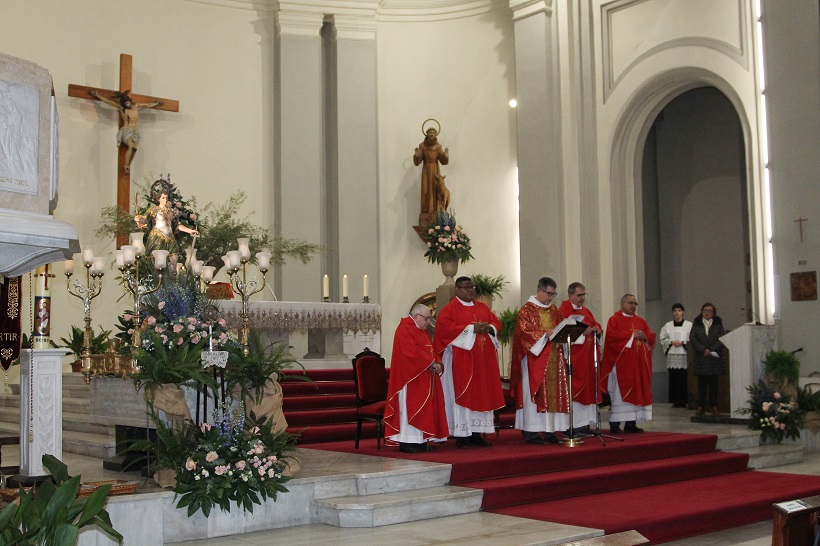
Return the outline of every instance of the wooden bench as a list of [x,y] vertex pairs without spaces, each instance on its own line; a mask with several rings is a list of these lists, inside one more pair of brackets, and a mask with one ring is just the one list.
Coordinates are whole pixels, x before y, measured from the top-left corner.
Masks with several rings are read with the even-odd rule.
[[4,435],[0,437],[0,467],[2,464],[2,446],[7,445],[20,445],[20,439],[19,435]]
[[576,541],[569,542],[561,544],[560,546],[634,546],[644,544],[651,542],[641,534],[634,530],[607,535]]
[[802,546],[812,544],[820,512],[820,495],[789,502],[777,503],[772,506],[773,511],[772,546]]

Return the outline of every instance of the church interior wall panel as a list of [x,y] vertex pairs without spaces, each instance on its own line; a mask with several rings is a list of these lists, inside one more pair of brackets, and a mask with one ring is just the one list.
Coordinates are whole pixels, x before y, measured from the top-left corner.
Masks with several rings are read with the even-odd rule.
[[459,266],[459,273],[478,272],[506,276],[512,283],[493,307],[501,309],[519,304],[517,231],[518,227],[518,194],[515,182],[515,122],[507,104],[514,85],[512,26],[508,11],[496,10],[478,16],[455,20],[406,24],[384,22],[379,24],[377,36],[378,50],[380,263],[383,316],[383,352],[389,354],[395,327],[418,296],[433,291],[444,279],[439,266],[428,264],[423,256],[424,247],[411,227],[419,222],[420,169],[412,164],[413,149],[422,141],[421,123],[428,118],[436,118],[442,125],[441,143],[450,148],[450,164],[442,167],[451,196],[451,206],[473,242],[475,260]]
[[379,244],[378,167],[376,51],[376,40],[337,39],[337,57],[338,67],[337,80],[339,108],[338,113],[338,168],[339,190],[339,263],[340,275],[349,275],[349,292],[351,301],[362,301],[362,276],[368,273],[370,301],[379,301],[378,268]]
[[[322,243],[323,211],[322,207],[323,161],[322,77],[321,42],[317,28],[314,36],[284,34],[280,39],[280,60],[281,72],[279,82],[281,93],[281,154],[282,236],[298,238],[317,244]],[[314,256],[307,265],[291,259],[282,269],[282,293],[276,295],[284,301],[319,301],[321,293],[323,269],[321,256]]]
[[[780,349],[792,350],[802,347],[804,351],[797,355],[801,362],[801,376],[820,371],[820,339],[815,332],[820,321],[820,303],[816,301],[791,301],[789,280],[792,272],[817,271],[820,266],[820,218],[817,214],[820,197],[818,178],[820,171],[820,115],[820,4],[807,0],[785,4],[766,0],[763,2],[766,75],[771,180],[774,215],[773,232],[778,280],[780,327]],[[798,218],[809,219],[802,223],[803,239],[801,244]]]

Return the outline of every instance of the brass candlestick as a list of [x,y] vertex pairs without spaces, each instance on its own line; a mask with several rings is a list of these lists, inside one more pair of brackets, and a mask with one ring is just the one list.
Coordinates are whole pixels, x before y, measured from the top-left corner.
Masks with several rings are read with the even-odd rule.
[[73,274],[73,260],[67,261],[65,271],[68,293],[82,300],[84,309],[84,320],[85,324],[83,338],[83,347],[81,353],[82,372],[86,383],[90,383],[92,371],[92,346],[93,332],[91,326],[91,301],[101,293],[105,264],[104,258],[95,258],[89,249],[83,255],[83,264],[86,269],[86,278],[84,286],[79,279],[75,279],[73,287],[70,281]]

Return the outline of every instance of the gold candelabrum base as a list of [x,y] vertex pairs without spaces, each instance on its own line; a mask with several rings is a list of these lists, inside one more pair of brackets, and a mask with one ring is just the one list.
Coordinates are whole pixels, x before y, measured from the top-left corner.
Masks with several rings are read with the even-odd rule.
[[90,383],[91,377],[120,377],[125,379],[137,371],[133,357],[130,354],[124,355],[118,353],[118,344],[112,344],[104,354],[94,354],[90,355],[90,364],[88,370],[83,369],[83,374],[85,375],[86,383]]
[[[243,257],[240,261],[241,265],[237,267],[228,267],[229,278],[235,292],[240,295],[242,302],[240,317],[239,342],[243,349],[243,355],[249,356],[249,335],[250,331],[249,300],[251,296],[261,291],[266,285],[266,276],[269,269],[260,267],[260,271],[262,275],[261,281],[255,278],[247,281],[247,265],[249,260]],[[241,269],[241,275],[238,273]]]

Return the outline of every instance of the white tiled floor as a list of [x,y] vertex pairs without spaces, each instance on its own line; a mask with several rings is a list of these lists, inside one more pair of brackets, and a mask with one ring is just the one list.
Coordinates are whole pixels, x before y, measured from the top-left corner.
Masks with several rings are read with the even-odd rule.
[[[521,520],[487,513],[479,513],[376,528],[358,529],[344,529],[318,524],[179,544],[210,546],[241,546],[281,543],[297,546],[301,545],[332,544],[336,546],[398,545],[463,544],[521,545],[526,544],[554,544],[556,537],[562,536],[561,525],[526,520],[527,525],[521,525]],[[299,479],[355,471],[372,471],[385,470],[404,461],[362,456],[343,456],[335,453],[305,450]],[[767,521],[724,531],[669,543],[675,546],[762,546],[771,544],[771,522]],[[748,431],[743,426],[725,425],[693,424],[688,420],[694,412],[673,408],[665,404],[654,407],[654,421],[640,425],[648,430],[711,433],[722,435]],[[72,475],[82,474],[85,480],[122,479],[123,474],[102,470],[100,460],[67,453],[64,458]],[[769,469],[770,471],[814,475],[820,475],[820,452],[804,454],[803,462]],[[19,456],[18,446],[4,446],[3,451],[3,465],[17,464]],[[137,475],[131,474],[129,479],[136,479]]]

